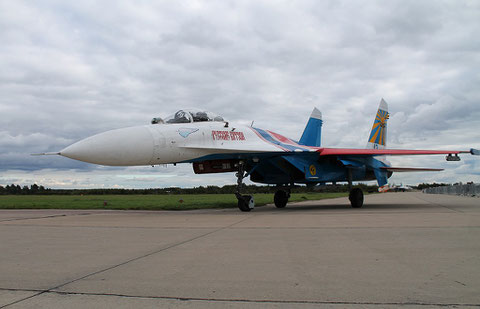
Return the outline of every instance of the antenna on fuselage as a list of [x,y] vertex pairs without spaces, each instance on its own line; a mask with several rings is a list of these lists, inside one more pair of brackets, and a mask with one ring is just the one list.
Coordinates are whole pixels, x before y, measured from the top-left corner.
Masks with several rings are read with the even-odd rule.
[[252,120],[251,124],[251,128],[252,126],[253,128],[254,120]]

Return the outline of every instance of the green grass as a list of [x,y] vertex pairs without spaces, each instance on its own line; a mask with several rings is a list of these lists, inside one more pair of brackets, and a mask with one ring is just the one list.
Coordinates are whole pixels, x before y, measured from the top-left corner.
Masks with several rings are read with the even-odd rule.
[[[183,210],[216,208],[230,208],[237,207],[237,200],[233,194],[208,194],[188,195],[183,195],[74,195],[8,195],[0,196],[0,209],[106,209],[129,210]],[[309,200],[316,200],[348,196],[348,193],[293,193],[289,201],[290,202]],[[256,206],[261,206],[266,204],[273,203],[273,194],[254,194]]]

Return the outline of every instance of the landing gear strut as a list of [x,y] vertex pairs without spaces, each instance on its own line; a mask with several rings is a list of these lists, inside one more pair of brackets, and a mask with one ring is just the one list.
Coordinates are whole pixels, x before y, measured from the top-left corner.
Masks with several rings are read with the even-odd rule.
[[243,180],[247,175],[244,170],[244,164],[243,162],[239,162],[238,168],[238,172],[236,173],[237,179],[237,186],[235,194],[236,198],[237,196],[238,204],[238,208],[243,212],[247,212],[251,211],[254,207],[254,201],[253,196],[249,195],[241,195],[241,189],[243,184]]
[[274,203],[277,208],[284,208],[286,205],[290,196],[290,192],[289,191],[281,190],[277,190],[274,196]]
[[362,190],[359,188],[353,188],[352,190],[352,173],[351,169],[348,169],[348,184],[350,192],[349,195],[349,199],[352,207],[355,208],[359,208],[363,206],[364,198]]

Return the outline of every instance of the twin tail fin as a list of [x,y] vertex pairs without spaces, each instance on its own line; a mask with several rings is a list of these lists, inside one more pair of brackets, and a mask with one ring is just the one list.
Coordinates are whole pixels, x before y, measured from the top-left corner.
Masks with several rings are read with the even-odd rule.
[[321,130],[323,122],[322,119],[322,115],[320,111],[316,108],[314,108],[311,114],[304,131],[298,143],[302,145],[309,146],[320,147],[321,143]]
[[387,132],[387,121],[389,118],[388,108],[388,104],[382,98],[376,115],[374,121],[368,141],[366,149],[386,149]]

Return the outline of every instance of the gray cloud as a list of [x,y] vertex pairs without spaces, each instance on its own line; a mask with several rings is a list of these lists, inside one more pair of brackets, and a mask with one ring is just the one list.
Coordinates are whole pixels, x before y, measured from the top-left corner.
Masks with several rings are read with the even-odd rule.
[[[114,186],[166,186],[175,182],[171,177],[107,178],[102,176],[106,169],[57,157],[30,157],[29,153],[59,150],[80,139],[105,130],[146,123],[154,116],[165,116],[184,106],[209,109],[232,121],[255,124],[298,139],[314,105],[322,110],[324,117],[323,142],[329,147],[364,147],[378,103],[383,96],[390,103],[389,145],[396,148],[479,148],[480,117],[480,66],[478,30],[480,26],[480,4],[470,1],[366,1],[320,1],[276,2],[260,1],[177,2],[139,3],[123,1],[41,2],[0,2],[0,115],[0,183],[12,175],[23,175],[20,170],[39,172],[28,181],[51,179],[51,185],[87,187],[91,184]],[[465,160],[444,173],[395,175],[401,181],[421,182],[426,179],[455,181],[459,176],[479,181],[476,162]],[[233,182],[232,174],[192,178],[189,166],[154,172],[182,178],[181,184],[200,184],[210,182]],[[429,166],[433,163],[445,164],[442,158],[396,158],[398,165]],[[61,181],[62,176],[71,178],[70,170],[89,171],[83,182]],[[143,175],[146,168],[127,171]],[[107,169],[113,175],[125,170]]]

